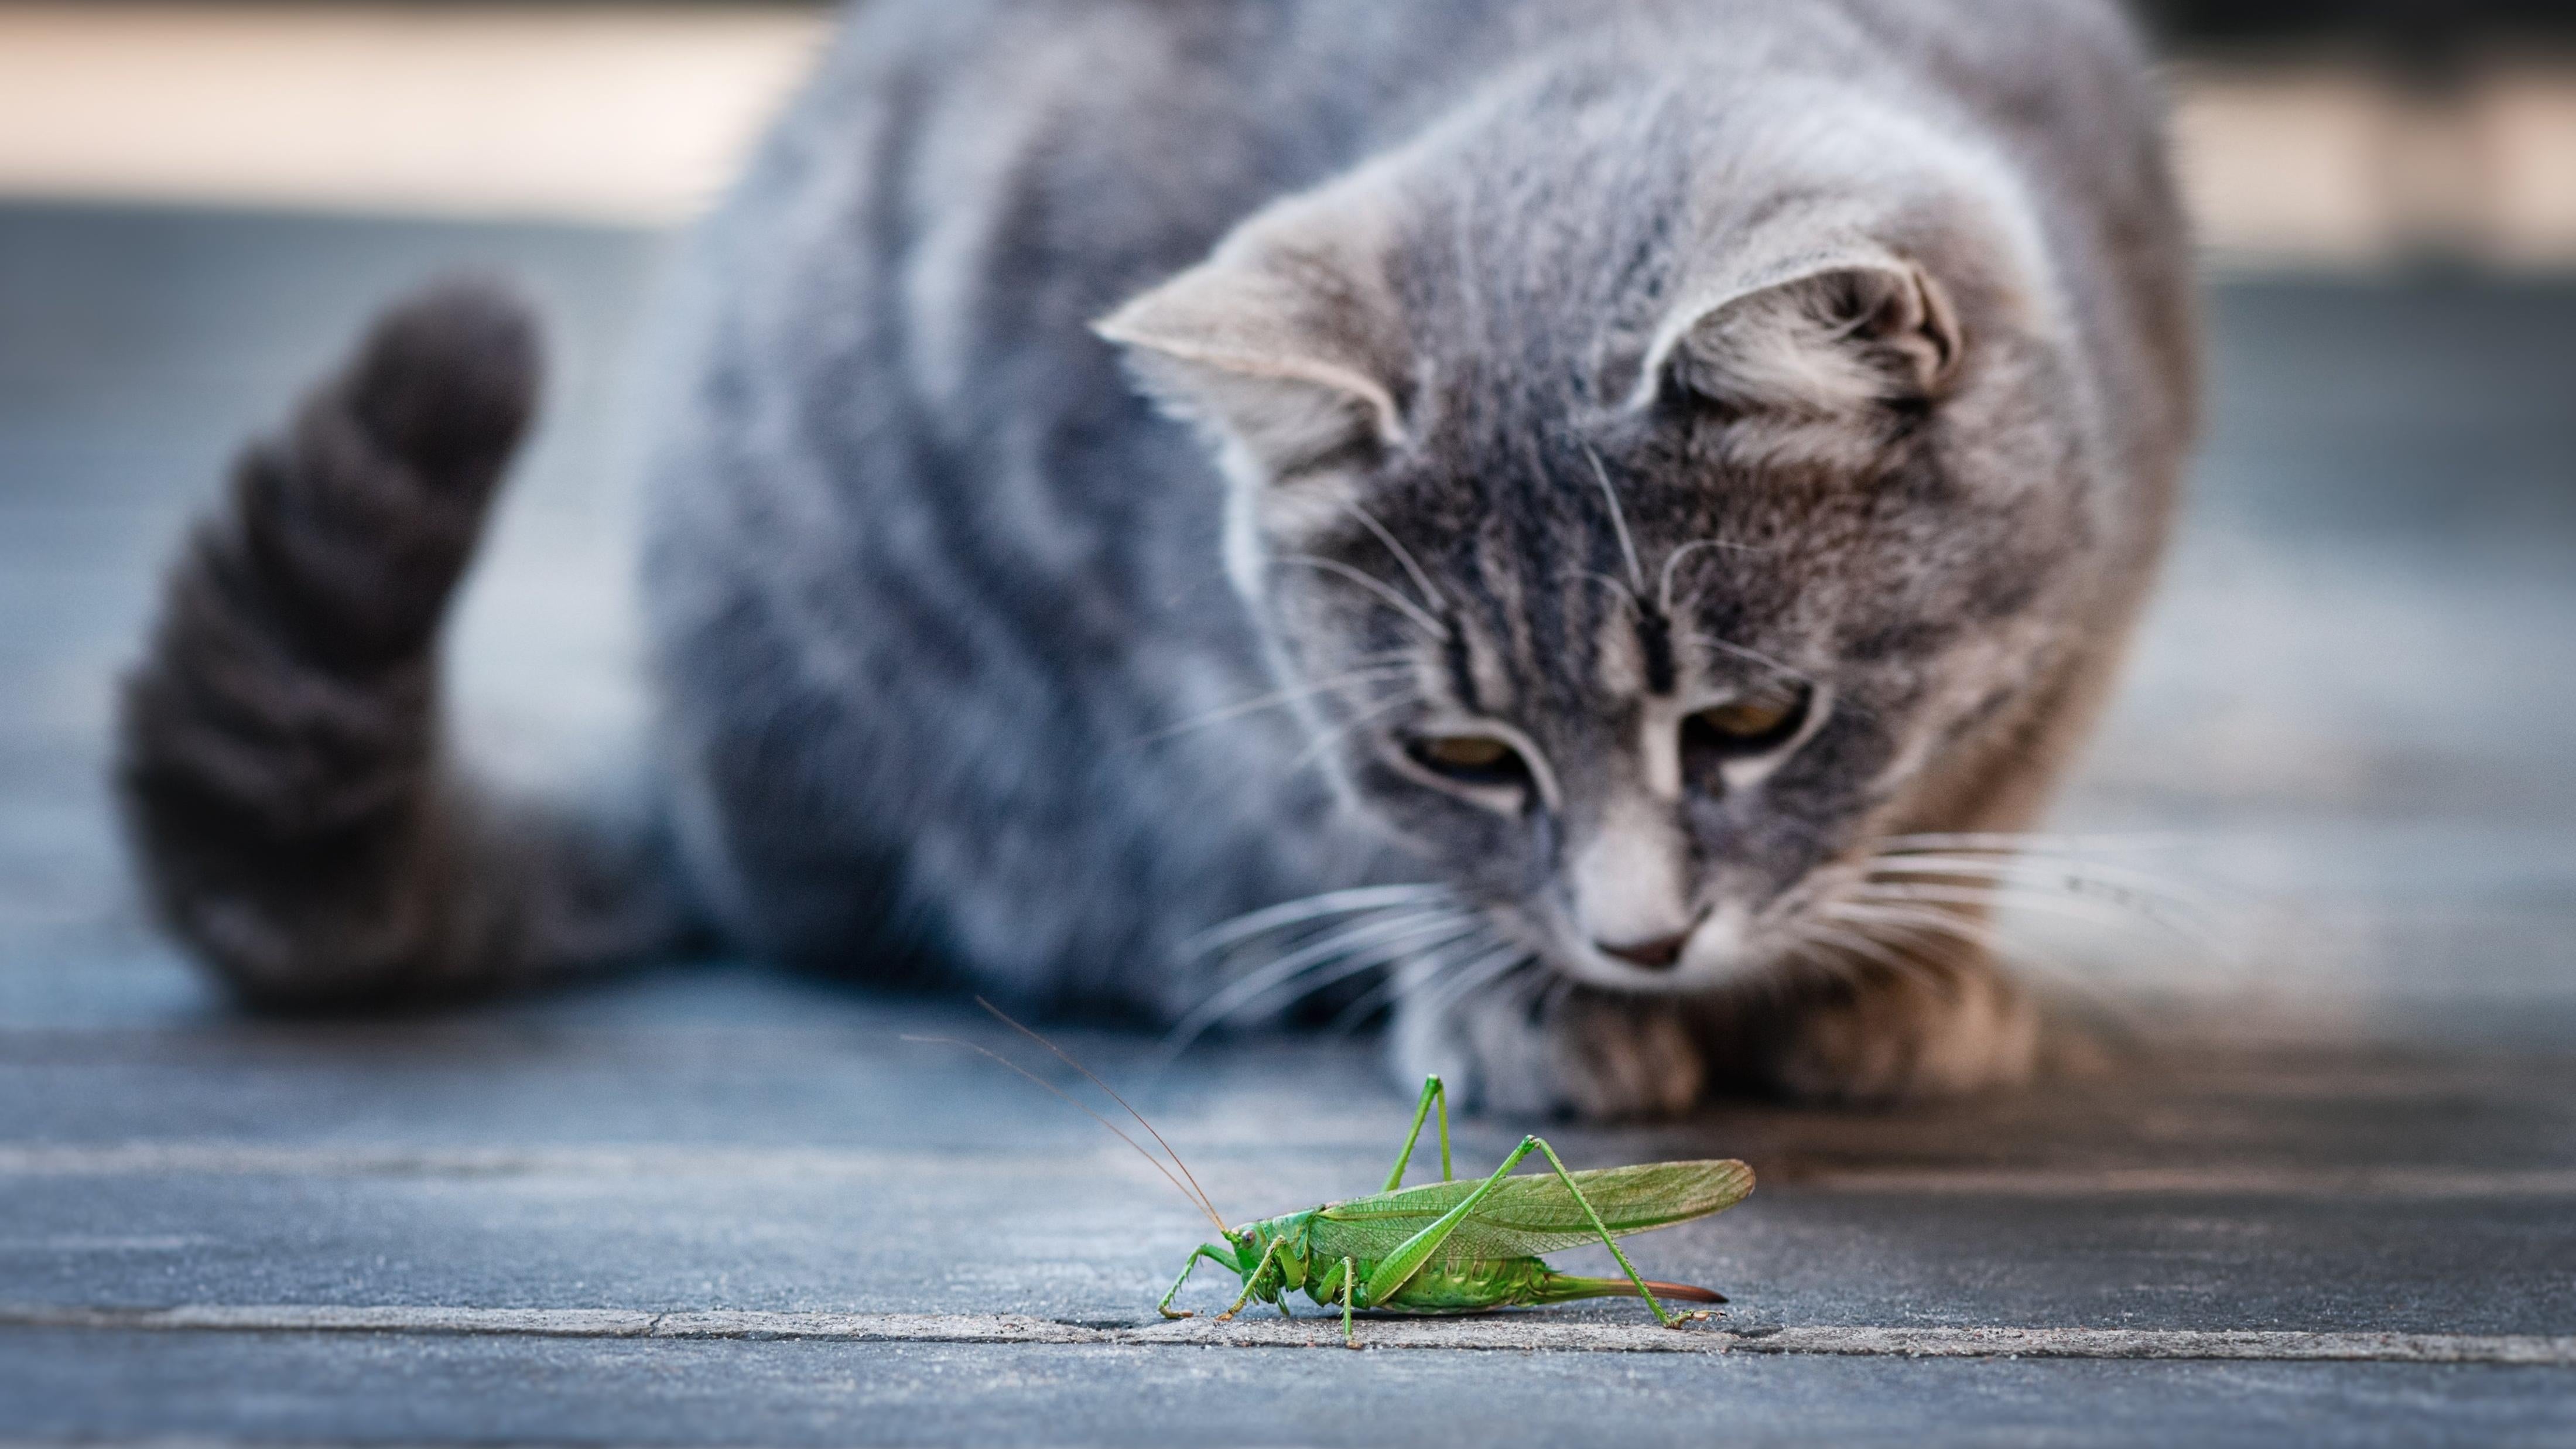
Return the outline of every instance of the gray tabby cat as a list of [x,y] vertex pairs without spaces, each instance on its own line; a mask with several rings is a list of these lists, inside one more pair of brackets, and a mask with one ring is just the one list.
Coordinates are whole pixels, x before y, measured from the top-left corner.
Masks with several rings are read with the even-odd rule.
[[1721,1083],[1853,1099],[1976,1089],[2027,1073],[2033,1014],[1978,950],[1974,909],[1888,903],[1884,853],[1923,833],[2009,831],[2031,818],[2096,709],[2159,549],[2190,427],[2193,347],[2185,239],[2161,160],[2158,105],[2132,34],[2102,0],[871,0],[702,239],[684,300],[644,570],[658,665],[661,815],[651,831],[488,798],[439,748],[436,627],[533,395],[533,335],[505,294],[453,285],[396,310],[280,441],[257,448],[174,572],[160,632],[126,699],[122,781],[144,870],[165,919],[248,999],[289,1008],[398,1001],[558,977],[715,940],[780,959],[964,983],[1022,1005],[1182,1014],[1213,991],[1204,932],[1259,910],[1220,959],[1261,969],[1221,1004],[1254,1008],[1363,967],[1397,973],[1396,1061],[1496,1110],[1672,1112]]

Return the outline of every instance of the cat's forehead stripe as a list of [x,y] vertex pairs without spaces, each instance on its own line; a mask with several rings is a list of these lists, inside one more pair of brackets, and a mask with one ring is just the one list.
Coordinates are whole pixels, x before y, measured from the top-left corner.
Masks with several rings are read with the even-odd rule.
[[1648,692],[1658,695],[1671,695],[1678,683],[1669,622],[1649,605],[1641,605],[1636,624],[1639,644],[1644,660]]

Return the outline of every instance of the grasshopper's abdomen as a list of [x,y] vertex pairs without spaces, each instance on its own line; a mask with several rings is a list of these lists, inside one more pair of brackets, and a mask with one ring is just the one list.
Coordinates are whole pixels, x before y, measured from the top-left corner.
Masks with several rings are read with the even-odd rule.
[[[1466,1313],[1555,1300],[1542,1296],[1558,1276],[1539,1259],[1531,1257],[1488,1260],[1436,1260],[1427,1264],[1384,1303],[1361,1305],[1389,1312],[1432,1315]],[[1318,1295],[1317,1302],[1338,1307],[1338,1296]],[[1363,1264],[1360,1277],[1365,1280],[1369,1267]]]
[[[1446,1260],[1429,1263],[1384,1303],[1358,1305],[1363,1308],[1395,1313],[1429,1315],[1475,1313],[1503,1307],[1545,1305],[1593,1298],[1638,1296],[1636,1286],[1624,1278],[1595,1278],[1556,1272],[1536,1257],[1483,1260]],[[1655,1282],[1651,1286],[1660,1297],[1721,1304],[1727,1300],[1713,1291],[1682,1284]],[[1307,1293],[1321,1306],[1339,1307],[1338,1281],[1327,1274],[1308,1279]],[[1359,1274],[1365,1282],[1370,1265],[1362,1263]]]

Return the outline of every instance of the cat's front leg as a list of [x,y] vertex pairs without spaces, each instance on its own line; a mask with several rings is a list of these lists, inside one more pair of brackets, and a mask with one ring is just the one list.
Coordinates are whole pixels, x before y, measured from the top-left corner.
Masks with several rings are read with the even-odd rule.
[[1389,1042],[1391,1063],[1400,1079],[1417,1084],[1426,1073],[1441,1075],[1454,1099],[1480,1110],[1520,1117],[1572,1117],[1596,1120],[1672,1116],[1698,1101],[1705,1079],[1704,1057],[1676,1000],[1666,997],[1614,995],[1584,988],[1515,990],[1506,985],[1444,1003],[1431,991],[1410,992],[1399,1001]]

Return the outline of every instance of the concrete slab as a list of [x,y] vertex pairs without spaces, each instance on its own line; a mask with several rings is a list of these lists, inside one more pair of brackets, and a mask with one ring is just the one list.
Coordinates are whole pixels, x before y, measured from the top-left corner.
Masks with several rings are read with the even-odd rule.
[[204,1437],[257,1442],[435,1442],[1175,1444],[1593,1443],[1652,1445],[2112,1443],[2144,1439],[2201,1444],[2557,1444],[2575,1428],[2566,1400],[2535,1392],[2558,1371],[2501,1367],[1635,1355],[1545,1352],[1433,1353],[907,1344],[555,1341],[463,1336],[196,1335],[0,1330],[0,1402],[38,1405],[12,1428],[25,1441]]

